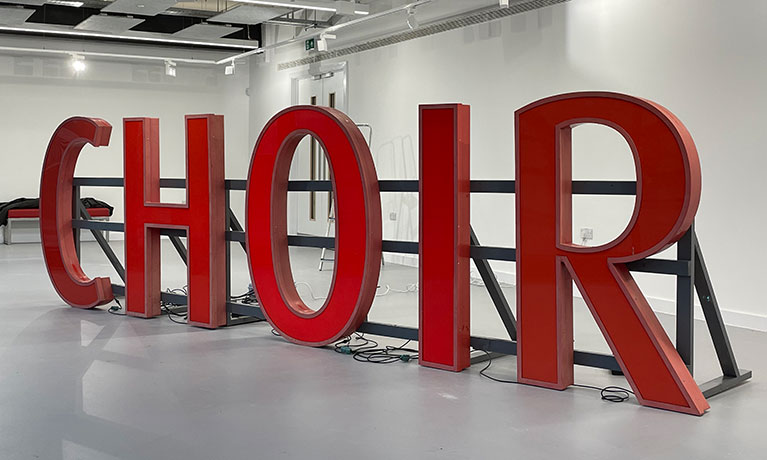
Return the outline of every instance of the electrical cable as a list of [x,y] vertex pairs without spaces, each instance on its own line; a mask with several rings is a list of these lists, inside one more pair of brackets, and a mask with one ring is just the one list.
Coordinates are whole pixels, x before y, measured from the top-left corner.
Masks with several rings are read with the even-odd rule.
[[[602,400],[610,402],[619,403],[626,401],[630,398],[630,395],[634,395],[634,391],[621,387],[612,385],[604,387],[600,387],[581,384],[573,384],[570,386],[600,391],[600,395]],[[492,364],[492,356],[488,351],[480,349],[476,349],[482,351],[487,355],[488,361],[484,368],[479,373],[481,376],[496,382],[510,384],[520,384],[520,382],[511,380],[506,380],[491,376],[486,372]]]
[[351,355],[355,361],[377,364],[388,364],[398,362],[408,362],[418,358],[418,350],[406,347],[412,340],[408,340],[399,346],[391,346],[379,347],[378,342],[364,337],[364,334],[360,334],[355,332],[353,336],[348,336],[334,344],[334,351],[338,353]]
[[[170,302],[169,302],[161,301],[160,303],[161,311],[165,312],[170,320],[175,323],[180,324],[187,324],[188,318],[188,310],[184,313],[179,313],[174,311],[172,307],[176,307],[181,306]],[[186,285],[179,289],[166,288],[166,293],[185,295],[183,296],[188,296],[188,285]],[[174,317],[183,318],[183,320],[174,319]]]
[[121,304],[117,298],[116,297],[113,299],[117,305],[115,306],[111,306],[107,311],[111,314],[113,314],[119,316],[124,316],[127,314],[125,313],[118,313],[118,311],[123,310],[123,308]]
[[[356,331],[354,336],[349,336],[339,341],[334,344],[334,351],[343,354],[353,354],[357,352],[374,349],[378,347],[378,343],[374,340],[365,338],[364,334],[356,333]],[[357,341],[359,343],[353,343],[353,341]]]
[[412,340],[408,340],[398,347],[390,346],[383,348],[373,348],[360,350],[351,354],[355,360],[361,362],[366,362],[376,364],[388,364],[396,362],[408,362],[418,358],[418,350],[406,347]]

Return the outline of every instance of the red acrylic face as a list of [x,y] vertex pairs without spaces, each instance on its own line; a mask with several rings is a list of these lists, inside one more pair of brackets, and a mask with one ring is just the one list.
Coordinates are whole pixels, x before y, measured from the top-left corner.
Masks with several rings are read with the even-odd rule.
[[[283,337],[296,343],[314,346],[326,345],[352,333],[364,321],[374,298],[381,265],[381,210],[378,182],[371,154],[361,133],[350,118],[336,109],[310,106],[296,106],[285,110],[273,117],[262,132],[254,151],[248,177],[246,208],[247,245],[251,275],[262,310],[270,323]],[[303,303],[295,288],[290,266],[287,239],[287,192],[290,166],[296,148],[301,139],[309,133],[317,138],[328,158],[335,195],[336,226],[334,274],[328,298],[322,307],[315,312]]]
[[187,138],[187,199],[185,205],[160,203],[159,164],[159,121],[155,118],[124,119],[125,167],[125,220],[126,308],[129,315],[143,317],[153,317],[160,315],[160,229],[181,229],[187,232],[188,252],[189,324],[209,328],[214,328],[226,324],[226,213],[224,162],[224,135],[223,115],[189,115],[185,117]]
[[112,126],[102,119],[94,118],[74,117],[63,122],[54,133],[50,141],[43,164],[40,186],[40,229],[44,260],[52,283],[61,298],[71,306],[81,308],[90,308],[107,303],[114,299],[109,278],[101,278],[89,279],[83,271],[78,259],[73,239],[72,218],[72,202],[73,176],[78,157],[83,147],[88,144],[98,147],[109,144]]
[[464,369],[470,365],[470,192],[469,154],[470,116],[469,106],[457,104],[453,105],[422,105],[419,109],[420,152],[419,213],[419,360],[421,365],[456,371]]
[[[626,263],[653,255],[677,241],[690,226],[699,202],[701,182],[698,156],[690,135],[680,121],[664,108],[649,101],[614,93],[574,93],[548,98],[524,107],[516,112],[517,298],[519,338],[518,351],[518,377],[525,383],[560,389],[573,383],[572,280],[576,283],[640,402],[645,405],[700,415],[710,407],[626,267]],[[571,127],[579,123],[599,123],[619,130],[631,147],[636,161],[637,197],[633,218],[623,234],[608,244],[597,247],[583,247],[571,242]]]

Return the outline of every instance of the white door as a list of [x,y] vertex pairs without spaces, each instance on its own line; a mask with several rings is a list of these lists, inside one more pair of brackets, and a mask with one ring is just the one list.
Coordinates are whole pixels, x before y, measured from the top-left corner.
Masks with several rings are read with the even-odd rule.
[[[291,219],[296,225],[296,230],[299,234],[316,235],[324,236],[330,227],[330,235],[333,235],[333,226],[328,226],[329,216],[333,207],[332,192],[301,192],[289,194],[295,196],[291,201]],[[298,104],[324,106],[346,111],[346,94],[345,71],[338,71],[304,79],[298,80]],[[291,169],[291,180],[330,180],[330,168],[323,151],[317,141],[307,136],[302,140],[297,149]]]

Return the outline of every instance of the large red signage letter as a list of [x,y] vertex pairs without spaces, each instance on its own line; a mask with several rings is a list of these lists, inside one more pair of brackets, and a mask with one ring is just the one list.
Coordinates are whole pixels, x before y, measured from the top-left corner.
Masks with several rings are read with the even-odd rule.
[[[625,263],[648,257],[677,241],[691,225],[700,199],[700,165],[692,138],[680,121],[664,108],[649,101],[613,93],[576,93],[557,96],[530,104],[516,112],[517,273],[518,279],[517,301],[519,334],[518,375],[521,382],[559,389],[573,384],[572,281],[576,283],[641,404],[699,415],[710,407],[626,267]],[[579,123],[598,123],[614,128],[624,136],[633,151],[636,165],[637,195],[634,214],[626,230],[614,241],[600,247],[584,247],[572,243],[571,214],[571,128]]]
[[97,147],[109,144],[112,126],[102,119],[94,118],[73,117],[63,122],[54,133],[50,141],[44,161],[40,186],[40,229],[44,260],[53,286],[62,299],[73,307],[90,308],[110,302],[113,298],[110,279],[106,278],[89,279],[83,271],[78,259],[74,244],[72,226],[72,202],[73,176],[78,157],[83,147],[88,143]]
[[465,105],[424,105],[419,108],[420,139],[419,272],[419,324],[420,364],[455,371],[463,370],[470,365],[470,185],[469,162],[470,108]]
[[188,323],[193,325],[214,328],[226,324],[226,240],[223,117],[218,115],[195,115],[185,117],[187,138],[187,204],[160,204],[159,164],[159,121],[155,118],[124,119],[125,165],[125,225],[126,293],[127,313],[133,316],[152,317],[160,315],[160,229],[179,229],[187,231],[188,249],[189,311]]
[[[374,299],[381,263],[381,212],[378,182],[371,154],[361,133],[349,117],[334,109],[310,106],[295,106],[280,112],[267,123],[256,145],[248,177],[246,208],[247,245],[251,275],[261,307],[270,324],[284,337],[296,343],[314,346],[326,345],[352,333],[364,320]],[[314,136],[327,154],[335,193],[336,226],[334,275],[328,298],[319,310],[314,311],[303,303],[294,285],[288,252],[286,203],[290,165],[297,145],[306,134]]]

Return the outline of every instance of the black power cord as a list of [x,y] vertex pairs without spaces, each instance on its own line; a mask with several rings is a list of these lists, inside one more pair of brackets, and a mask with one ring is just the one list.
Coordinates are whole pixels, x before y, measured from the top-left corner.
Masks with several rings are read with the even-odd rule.
[[355,361],[377,364],[388,364],[398,362],[408,362],[418,358],[418,350],[406,347],[412,340],[408,340],[399,346],[390,346],[380,347],[376,341],[364,337],[364,334],[355,333],[354,336],[347,337],[339,341],[334,344],[334,351],[343,354],[348,354],[352,356]]
[[123,308],[121,304],[117,298],[116,297],[113,299],[117,305],[111,306],[107,311],[111,314],[113,314],[119,316],[124,316],[127,314],[125,313],[117,313],[121,310],[123,310]]
[[[601,387],[579,384],[574,384],[570,386],[600,391],[601,399],[609,402],[620,403],[628,400],[634,392],[625,388],[617,386],[612,386]],[[511,380],[506,380],[494,377],[486,373],[492,364],[492,356],[487,350],[478,350],[484,352],[488,357],[488,362],[484,368],[479,372],[480,376],[484,377],[493,381],[501,383],[514,384],[520,384],[520,382]]]
[[375,349],[379,346],[377,342],[371,339],[364,338],[364,334],[355,333],[354,336],[349,336],[339,341],[334,344],[334,351],[343,354],[352,355],[357,352]]

